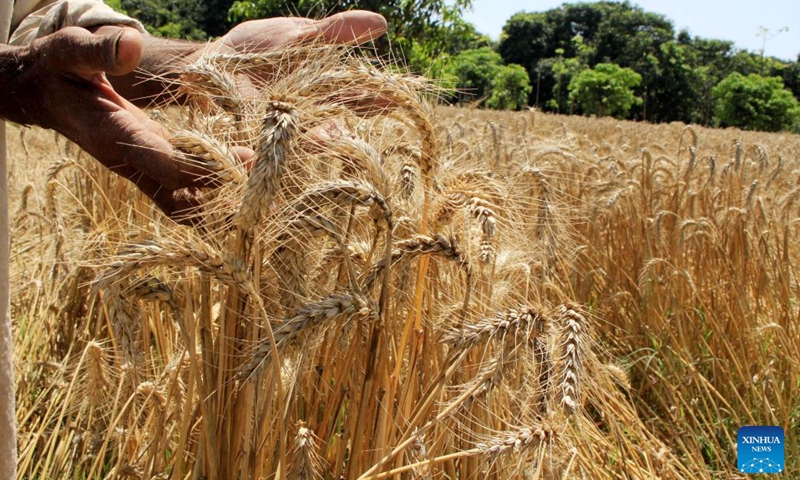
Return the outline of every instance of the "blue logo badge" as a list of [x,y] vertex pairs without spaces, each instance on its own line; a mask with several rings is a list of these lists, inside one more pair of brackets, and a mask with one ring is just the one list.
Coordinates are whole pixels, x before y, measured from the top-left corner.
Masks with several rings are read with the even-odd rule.
[[774,426],[743,426],[738,431],[738,443],[737,447],[738,461],[738,468],[740,472],[748,474],[774,474],[781,473],[785,468],[784,430],[780,427]]

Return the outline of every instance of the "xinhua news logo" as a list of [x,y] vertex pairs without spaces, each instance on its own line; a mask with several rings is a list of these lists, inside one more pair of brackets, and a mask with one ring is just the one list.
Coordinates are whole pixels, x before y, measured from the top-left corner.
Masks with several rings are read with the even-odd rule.
[[738,468],[740,472],[748,474],[774,474],[781,473],[784,469],[785,463],[784,432],[781,427],[773,426],[744,426],[739,429],[737,450],[738,458]]

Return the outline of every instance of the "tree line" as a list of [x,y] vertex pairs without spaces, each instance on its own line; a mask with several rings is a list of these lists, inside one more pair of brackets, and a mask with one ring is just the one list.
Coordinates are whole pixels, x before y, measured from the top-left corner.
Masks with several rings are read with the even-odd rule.
[[800,95],[800,64],[768,57],[763,54],[737,50],[732,42],[691,36],[687,31],[675,32],[672,22],[662,15],[645,11],[628,3],[598,2],[566,5],[541,13],[518,13],[508,20],[497,48],[504,62],[522,64],[535,87],[528,103],[553,111],[606,115],[657,122],[673,121],[768,130],[794,129],[800,114],[796,98]]
[[731,41],[693,37],[687,30],[676,32],[673,23],[663,15],[648,12],[628,2],[569,3],[543,12],[520,12],[508,19],[497,43],[476,31],[462,16],[472,0],[115,0],[111,5],[140,19],[153,34],[199,40],[220,35],[237,22],[255,18],[290,15],[317,17],[357,7],[378,12],[387,18],[390,32],[373,44],[377,54],[439,81],[454,92],[446,100],[452,103],[469,103],[488,108],[513,109],[532,107],[551,112],[604,116],[655,122],[679,121],[704,125],[774,131],[784,130],[797,131],[800,124],[800,59],[789,61],[737,49]]

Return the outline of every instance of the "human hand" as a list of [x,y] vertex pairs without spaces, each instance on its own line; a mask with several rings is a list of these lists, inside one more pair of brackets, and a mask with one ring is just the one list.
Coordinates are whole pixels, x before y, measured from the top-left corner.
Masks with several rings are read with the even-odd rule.
[[[318,20],[295,17],[281,17],[247,21],[235,26],[225,35],[187,57],[189,63],[203,55],[209,54],[213,55],[258,54],[283,50],[307,43],[317,42],[329,45],[349,45],[365,43],[379,37],[385,33],[387,28],[386,20],[381,15],[371,12],[359,10],[350,10]],[[236,80],[239,93],[246,97],[255,97],[259,91],[259,83],[272,81],[274,72],[267,67],[259,69],[250,69],[244,74],[237,75]]]
[[360,44],[377,38],[384,34],[387,28],[386,20],[380,15],[372,12],[357,10],[350,10],[319,20],[293,17],[275,18],[247,21],[236,26],[224,36],[209,46],[211,50],[220,53],[257,53],[277,50],[310,41],[321,41],[328,44]]
[[[376,13],[360,10],[350,10],[318,20],[294,17],[286,17],[247,21],[236,26],[226,34],[203,50],[195,53],[194,58],[203,54],[256,54],[281,50],[308,43],[317,42],[330,45],[353,45],[360,44],[377,39],[387,31],[387,23],[384,17]],[[394,107],[392,100],[368,91],[362,91],[356,88],[336,100],[359,114],[368,115],[385,111]],[[272,71],[265,69],[253,69],[242,75],[238,75],[236,79],[239,92],[245,96],[256,96],[259,90],[258,86],[261,82],[274,80]],[[319,138],[330,136],[328,132],[320,132]]]
[[211,182],[208,172],[200,166],[177,161],[166,129],[152,120],[143,112],[114,91],[105,75],[124,75],[137,67],[142,54],[141,36],[136,30],[125,27],[106,27],[94,34],[79,27],[69,27],[33,42],[29,47],[15,47],[14,51],[4,50],[3,55],[13,55],[18,66],[6,79],[9,95],[4,99],[3,116],[18,123],[34,124],[57,131],[76,143],[110,170],[130,180],[149,196],[169,215],[173,216],[193,204],[188,193]]
[[[202,202],[201,187],[215,184],[213,175],[199,165],[189,163],[170,145],[168,131],[115,91],[105,74],[130,79],[130,73],[141,63],[171,65],[175,57],[167,54],[174,45],[163,39],[146,38],[144,43],[136,30],[127,27],[103,26],[92,33],[82,28],[69,27],[36,41],[29,47],[3,47],[0,66],[8,75],[8,99],[1,108],[0,116],[22,124],[34,124],[54,129],[76,143],[112,171],[130,180],[147,195],[170,217],[182,223],[190,223]],[[343,44],[361,43],[382,35],[387,27],[382,16],[370,12],[350,11],[319,20],[300,18],[278,18],[250,21],[239,25],[208,47],[219,53],[248,53],[268,51],[319,39],[328,43]],[[254,153],[246,148],[235,151],[241,162],[247,162]],[[122,87],[127,96],[136,98],[136,89]],[[192,51],[199,54],[201,49],[196,47]],[[12,66],[3,65],[7,58]]]

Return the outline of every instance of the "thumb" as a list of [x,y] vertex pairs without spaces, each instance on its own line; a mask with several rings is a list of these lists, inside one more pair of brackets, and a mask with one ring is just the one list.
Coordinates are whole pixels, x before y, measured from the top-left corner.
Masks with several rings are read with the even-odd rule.
[[67,27],[54,34],[51,45],[51,60],[55,66],[61,70],[72,73],[88,81],[97,82],[98,77],[105,73],[112,75],[121,75],[131,72],[137,67],[142,55],[142,41],[139,32],[132,28],[127,27],[105,26],[98,28],[96,35],[80,27]]

